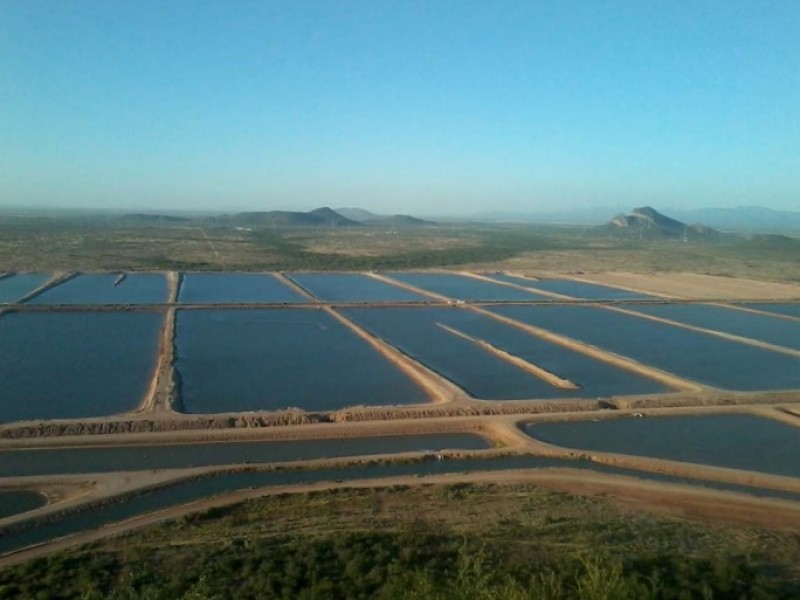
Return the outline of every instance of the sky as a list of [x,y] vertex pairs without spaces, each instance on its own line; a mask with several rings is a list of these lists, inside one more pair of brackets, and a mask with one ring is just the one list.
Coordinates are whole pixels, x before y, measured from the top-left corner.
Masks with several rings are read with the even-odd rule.
[[522,0],[354,1],[0,0],[0,206],[186,210],[305,210],[323,206],[359,206],[378,212],[466,215],[486,211],[539,212],[598,206],[715,207],[753,205],[800,211],[800,3],[796,0]]

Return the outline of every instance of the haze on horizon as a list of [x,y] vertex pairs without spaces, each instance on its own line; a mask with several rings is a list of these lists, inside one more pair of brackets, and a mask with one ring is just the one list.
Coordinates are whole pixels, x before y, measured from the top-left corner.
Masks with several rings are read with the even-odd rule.
[[678,208],[749,205],[800,211],[800,5],[795,0],[664,3],[633,1],[431,2],[269,1],[175,3],[149,0],[135,2],[4,0],[0,10],[0,206],[197,210],[305,210],[322,206],[359,206],[382,213],[463,214],[485,211],[534,212],[582,207],[651,205]]

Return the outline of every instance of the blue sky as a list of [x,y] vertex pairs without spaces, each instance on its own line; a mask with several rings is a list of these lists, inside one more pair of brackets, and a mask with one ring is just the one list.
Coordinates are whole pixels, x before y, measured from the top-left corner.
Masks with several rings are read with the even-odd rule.
[[800,3],[796,1],[569,0],[537,1],[245,1],[0,0],[0,205],[167,209],[310,209],[321,205],[362,206],[376,211],[436,214],[493,210],[534,212],[586,206],[676,207],[756,205],[800,211]]

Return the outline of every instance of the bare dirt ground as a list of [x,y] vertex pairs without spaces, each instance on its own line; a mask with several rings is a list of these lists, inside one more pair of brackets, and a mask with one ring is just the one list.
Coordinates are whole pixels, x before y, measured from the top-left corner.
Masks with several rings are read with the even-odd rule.
[[692,273],[677,273],[663,272],[648,274],[624,272],[605,272],[596,274],[583,274],[578,278],[590,282],[621,287],[646,293],[654,293],[679,298],[704,300],[725,298],[733,300],[793,300],[800,299],[800,285],[796,284],[773,282],[750,279],[734,278]]

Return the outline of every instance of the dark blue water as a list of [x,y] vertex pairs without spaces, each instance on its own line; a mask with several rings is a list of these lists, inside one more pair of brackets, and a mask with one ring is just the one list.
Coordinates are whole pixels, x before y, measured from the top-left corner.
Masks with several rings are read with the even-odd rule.
[[0,554],[76,533],[97,528],[126,519],[220,494],[248,488],[330,481],[341,481],[387,477],[520,469],[555,468],[571,468],[588,469],[603,473],[633,476],[655,481],[701,485],[708,488],[737,491],[762,496],[797,500],[800,495],[787,492],[746,487],[714,482],[703,482],[664,475],[605,466],[589,462],[530,456],[515,456],[492,459],[453,460],[373,465],[311,471],[305,470],[292,470],[264,472],[227,473],[190,481],[129,498],[121,502],[97,507],[91,510],[63,515],[49,521],[37,521],[0,533]]
[[546,299],[543,295],[498,284],[494,284],[470,277],[453,273],[399,272],[386,273],[391,278],[404,282],[416,287],[439,294],[451,299],[469,301],[528,301]]
[[792,477],[800,477],[800,429],[780,422],[748,415],[715,415],[635,418],[530,424],[525,429],[535,438],[560,446],[585,450],[627,454],[746,470]]
[[796,317],[800,318],[800,303],[791,304],[755,303],[751,303],[749,304],[743,304],[743,306],[768,312],[773,312],[779,314]]
[[800,323],[734,309],[704,304],[651,304],[626,306],[626,308],[639,312],[673,320],[691,325],[733,334],[791,348],[800,349]]
[[536,306],[499,306],[489,308],[493,312],[592,344],[635,359],[681,376],[712,386],[734,390],[787,389],[800,387],[800,359],[758,348],[721,339],[711,335],[695,332],[633,316],[589,306],[540,305]]
[[354,273],[291,273],[291,278],[319,299],[330,302],[420,302],[431,301],[430,297],[420,295],[399,287],[391,285],[362,274]]
[[32,291],[38,288],[50,279],[51,275],[36,273],[34,274],[18,274],[0,279],[0,304],[16,302]]
[[47,504],[47,499],[43,494],[31,491],[0,491],[0,519],[33,510]]
[[308,300],[283,283],[272,274],[260,273],[187,273],[183,275],[179,293],[179,302],[203,304],[228,303],[302,303]]
[[654,298],[652,296],[603,285],[582,282],[565,279],[546,279],[534,280],[501,273],[489,275],[494,279],[528,287],[535,290],[541,290],[560,294],[574,298],[596,300],[643,299]]
[[425,393],[381,355],[349,329],[321,309],[295,309],[291,310],[233,310],[177,311],[177,369],[181,376],[183,406],[190,413],[203,413],[262,410],[298,407],[313,411],[333,410],[352,405],[384,405],[418,403],[427,401]]
[[[585,390],[563,390],[552,386],[541,379],[493,355],[470,341],[454,335],[437,326],[438,322],[462,330],[492,338],[491,342],[516,342],[519,348],[534,352],[535,347],[546,353],[546,348],[532,341],[529,346],[512,331],[506,331],[503,326],[477,314],[456,308],[431,308],[354,308],[342,309],[345,314],[359,324],[469,392],[473,396],[483,399],[521,399],[575,397],[592,393]],[[563,358],[563,354],[556,350],[552,356]]]
[[129,273],[115,286],[115,282],[119,279],[119,273],[107,273],[105,274],[82,274],[47,290],[29,301],[30,304],[154,304],[166,302],[168,298],[168,286],[164,273]]
[[175,445],[127,446],[96,448],[32,449],[0,451],[0,477],[168,469],[249,463],[279,462],[350,456],[450,449],[473,450],[490,448],[490,443],[478,434],[453,434],[394,435],[359,438],[341,438],[263,442],[225,442]]
[[525,332],[470,311],[441,309],[439,321],[469,335],[486,341],[497,347],[571,381],[581,386],[580,390],[563,390],[560,394],[572,397],[605,397],[618,395],[668,392],[672,389],[645,377],[593,359],[563,347],[548,342]]
[[163,319],[162,314],[145,312],[82,312],[78,313],[13,313],[0,316],[0,422],[33,419],[73,418],[116,414],[136,408],[147,390],[156,362],[158,338]]

